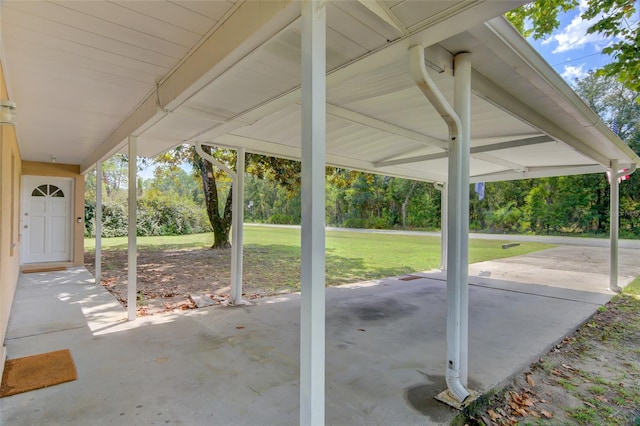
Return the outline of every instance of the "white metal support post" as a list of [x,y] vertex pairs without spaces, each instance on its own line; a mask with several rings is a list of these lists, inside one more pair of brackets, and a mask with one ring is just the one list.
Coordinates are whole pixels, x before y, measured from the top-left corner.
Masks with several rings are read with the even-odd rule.
[[619,227],[619,168],[618,159],[611,160],[610,169],[610,279],[609,290],[617,292],[621,290],[618,284],[618,249]]
[[325,420],[325,220],[326,106],[326,5],[324,0],[303,0],[301,4],[302,22],[302,71],[301,94],[302,122],[302,186],[301,253],[300,389],[300,425],[323,425]]
[[232,179],[232,242],[233,246],[232,250],[231,269],[231,294],[228,302],[228,306],[238,306],[244,304],[242,297],[243,239],[244,188],[244,183],[245,153],[244,148],[238,148],[237,155],[236,171],[234,171],[205,152],[202,147],[203,143],[198,141],[195,145],[196,151],[201,157],[215,166],[225,171]]
[[129,159],[128,166],[128,291],[127,304],[128,320],[132,321],[136,318],[137,306],[137,214],[137,137],[133,136],[129,136],[128,145],[128,155]]
[[448,192],[446,183],[442,183],[436,182],[434,186],[441,194],[441,256],[440,269],[446,272],[447,266],[447,219],[448,213],[447,204]]
[[467,53],[458,53],[454,59],[454,109],[460,120],[461,127],[460,132],[460,140],[458,145],[460,152],[457,156],[460,162],[458,177],[460,181],[460,198],[458,207],[460,219],[459,226],[459,272],[460,333],[460,380],[463,386],[467,386],[468,372],[468,313],[469,309],[468,295],[469,291],[468,274],[469,218],[469,190],[471,106],[471,55]]
[[95,224],[95,280],[96,284],[101,285],[101,244],[102,222],[102,161],[98,161],[96,164],[96,191],[95,218],[94,216]]
[[232,214],[232,227],[233,232],[232,237],[234,263],[233,268],[231,294],[229,304],[234,305],[243,305],[242,294],[243,256],[243,233],[244,211],[244,180],[245,158],[245,152],[244,148],[237,149],[236,169],[235,178],[233,183]]
[[468,314],[467,310],[468,300],[468,207],[469,173],[468,169],[470,152],[469,146],[470,74],[470,54],[460,54],[455,57],[455,66],[454,89],[454,98],[457,110],[466,115],[464,125],[457,113],[451,106],[427,72],[425,64],[424,47],[420,45],[410,47],[410,68],[413,79],[425,96],[447,124],[449,135],[448,174],[447,188],[448,192],[447,246],[447,365],[445,377],[449,393],[461,404],[471,395],[462,383],[467,378],[461,375],[467,371],[466,358],[461,356],[467,347],[466,336]]

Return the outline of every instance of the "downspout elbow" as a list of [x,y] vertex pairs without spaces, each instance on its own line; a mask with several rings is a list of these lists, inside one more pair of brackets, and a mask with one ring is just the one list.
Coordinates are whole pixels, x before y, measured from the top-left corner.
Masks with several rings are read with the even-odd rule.
[[461,122],[458,116],[453,109],[444,96],[437,88],[436,84],[429,75],[425,66],[424,45],[415,45],[409,48],[410,60],[410,69],[412,77],[414,81],[436,110],[441,116],[447,125],[451,142],[457,143],[460,139]]
[[449,391],[461,404],[465,402],[470,395],[470,394],[467,390],[462,384],[460,380],[460,371],[451,368],[447,368],[445,377],[447,386]]

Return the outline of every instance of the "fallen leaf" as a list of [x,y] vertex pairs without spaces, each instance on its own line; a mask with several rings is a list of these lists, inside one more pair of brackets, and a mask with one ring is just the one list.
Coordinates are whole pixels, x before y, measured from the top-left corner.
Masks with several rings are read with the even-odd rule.
[[522,408],[518,408],[518,409],[514,410],[523,417],[527,417],[528,415],[528,411]]
[[497,413],[493,410],[489,409],[487,412],[492,420],[494,420],[502,418],[502,416]]
[[575,369],[571,366],[563,363],[562,365],[561,363],[562,367],[563,367],[569,370],[573,370]]
[[549,419],[553,418],[553,414],[552,413],[544,409],[539,412],[544,416],[544,417]]
[[246,327],[244,326],[236,326],[236,329],[243,329]]
[[535,404],[531,399],[525,398],[527,399],[523,399],[523,401],[521,405],[528,406],[526,407],[531,407],[535,405]]
[[608,401],[608,399],[606,397],[599,395],[594,397],[596,398],[596,399],[602,402],[607,403]]
[[527,374],[529,375],[526,375],[526,378],[528,385],[532,387],[532,388],[535,387],[535,383],[534,379],[533,379],[531,374]]
[[586,405],[592,408],[595,408],[595,405],[587,401],[583,401],[585,405]]
[[533,410],[529,411],[529,414],[534,417],[539,418],[541,417],[539,413]]

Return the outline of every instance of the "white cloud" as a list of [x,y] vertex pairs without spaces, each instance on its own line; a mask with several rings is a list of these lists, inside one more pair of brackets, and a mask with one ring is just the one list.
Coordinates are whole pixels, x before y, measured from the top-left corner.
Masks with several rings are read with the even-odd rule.
[[548,44],[552,42],[556,42],[557,46],[552,53],[555,54],[561,53],[575,49],[579,49],[592,44],[594,50],[600,51],[604,47],[614,41],[598,34],[587,34],[587,29],[601,17],[598,16],[592,20],[583,20],[580,16],[587,7],[586,0],[581,0],[578,15],[574,17],[571,23],[547,39],[543,41],[543,44]]
[[574,80],[583,78],[589,73],[584,70],[585,63],[577,66],[565,65],[564,70],[561,75],[565,80],[571,84]]

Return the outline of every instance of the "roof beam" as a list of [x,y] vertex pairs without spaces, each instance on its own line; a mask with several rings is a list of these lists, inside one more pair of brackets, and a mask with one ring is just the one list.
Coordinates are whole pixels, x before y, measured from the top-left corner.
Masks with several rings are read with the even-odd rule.
[[478,154],[473,154],[473,158],[479,160],[498,165],[502,166],[515,171],[521,172],[526,170],[526,167],[522,164],[517,163],[502,159],[492,155],[485,153],[476,153]]
[[371,0],[358,0],[360,4],[361,4],[397,31],[401,36],[405,36],[409,34],[408,30],[404,26],[395,14],[391,10],[383,1]]
[[[470,151],[472,155],[500,150],[520,147],[551,142],[555,141],[547,136],[539,136],[530,138],[513,140],[511,141],[485,145],[481,146],[471,147]],[[417,156],[405,158],[381,161],[374,164],[375,167],[378,168],[411,163],[428,161],[447,157],[447,152],[440,153]]]
[[504,181],[524,179],[574,175],[601,173],[605,171],[604,165],[594,164],[592,165],[570,165],[546,167],[530,167],[521,172],[511,171],[505,171],[492,173],[481,175],[471,176],[470,183],[481,182],[487,182]]
[[107,137],[93,154],[85,160],[81,166],[81,172],[85,173],[99,160],[115,152],[127,144],[127,136],[140,134],[140,128],[150,125],[162,117],[163,110],[173,110],[252,51],[281,31],[285,27],[298,18],[300,14],[300,3],[290,0],[281,0],[267,2],[245,1],[222,23],[175,69],[161,80],[157,86]]
[[335,105],[327,103],[326,110],[328,115],[354,123],[362,125],[405,138],[418,142],[424,145],[446,149],[448,146],[448,142],[422,134],[366,115]]

